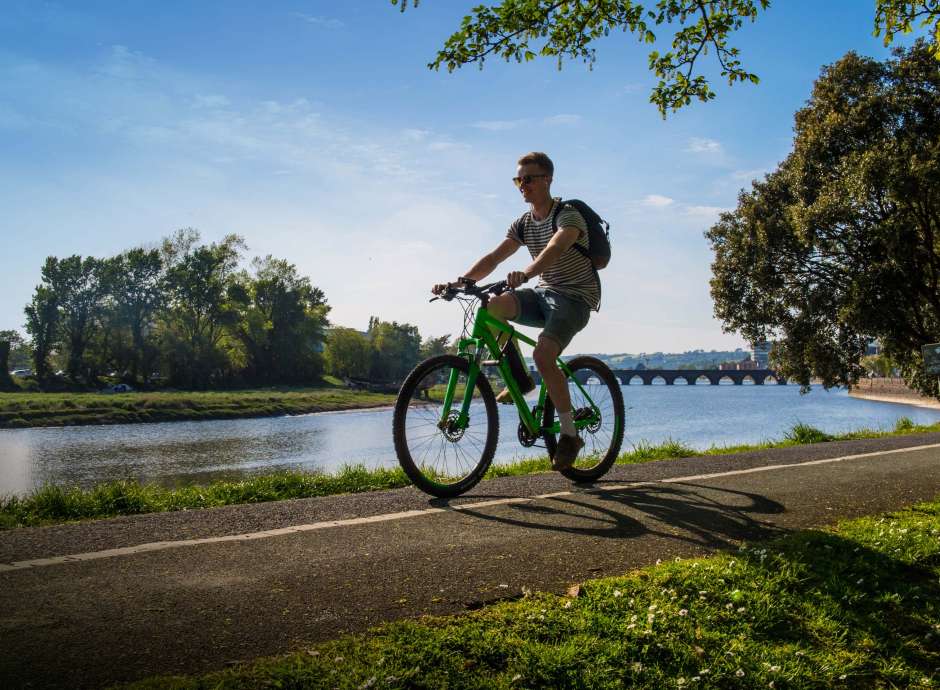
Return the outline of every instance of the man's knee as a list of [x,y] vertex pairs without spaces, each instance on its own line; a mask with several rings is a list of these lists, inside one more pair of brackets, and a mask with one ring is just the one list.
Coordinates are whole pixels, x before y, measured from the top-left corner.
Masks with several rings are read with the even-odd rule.
[[505,293],[491,298],[487,307],[488,311],[495,316],[505,319],[514,319],[517,315],[517,305],[514,296],[510,293]]
[[542,336],[539,339],[533,351],[533,359],[540,373],[546,368],[552,368],[557,366],[555,363],[561,349],[558,343],[550,338]]

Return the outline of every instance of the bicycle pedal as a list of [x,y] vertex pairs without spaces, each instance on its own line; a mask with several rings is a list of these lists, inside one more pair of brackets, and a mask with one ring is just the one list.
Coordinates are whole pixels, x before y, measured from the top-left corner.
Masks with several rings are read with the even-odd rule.
[[485,360],[481,361],[481,366],[498,366],[499,362],[499,360]]

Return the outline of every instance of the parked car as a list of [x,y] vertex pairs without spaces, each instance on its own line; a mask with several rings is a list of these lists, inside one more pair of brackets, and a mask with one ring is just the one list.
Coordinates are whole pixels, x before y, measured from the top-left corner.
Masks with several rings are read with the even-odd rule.
[[129,385],[125,383],[120,383],[114,385],[105,387],[101,392],[108,393],[124,393],[133,392],[133,388]]
[[33,374],[32,370],[28,369],[18,369],[11,372],[10,371],[10,375],[16,377],[20,378],[24,378],[32,376]]

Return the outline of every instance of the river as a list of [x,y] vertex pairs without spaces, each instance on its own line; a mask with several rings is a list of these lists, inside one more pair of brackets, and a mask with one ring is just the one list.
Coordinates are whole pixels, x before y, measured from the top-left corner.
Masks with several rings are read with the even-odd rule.
[[[256,419],[0,430],[0,494],[22,493],[44,484],[88,487],[106,480],[129,478],[170,486],[236,478],[274,469],[333,470],[345,463],[361,463],[369,467],[397,465],[391,437],[391,409],[383,409]],[[779,439],[798,421],[834,433],[866,428],[885,430],[893,428],[898,419],[906,416],[919,425],[940,422],[940,410],[850,398],[845,390],[826,390],[815,386],[809,394],[801,395],[797,385],[623,386],[627,415],[625,450],[642,441],[654,444],[672,438],[696,448]],[[525,449],[516,441],[517,416],[514,408],[501,406],[501,432],[496,461],[504,461],[544,453],[540,448]]]

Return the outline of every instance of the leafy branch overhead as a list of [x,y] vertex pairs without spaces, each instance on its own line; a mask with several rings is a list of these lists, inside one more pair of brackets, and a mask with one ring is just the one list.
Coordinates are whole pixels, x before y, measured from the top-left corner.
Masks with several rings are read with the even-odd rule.
[[[693,99],[707,101],[716,97],[708,80],[701,72],[700,58],[711,53],[717,61],[721,76],[731,85],[743,81],[758,83],[760,78],[743,67],[738,48],[729,44],[729,39],[746,21],[755,22],[760,11],[768,9],[771,0],[662,0],[646,4],[629,0],[503,0],[497,4],[476,6],[464,17],[459,29],[450,36],[428,67],[435,70],[445,67],[450,71],[469,64],[483,65],[490,56],[521,63],[533,60],[540,56],[555,58],[560,69],[565,59],[581,60],[591,67],[596,59],[594,41],[615,32],[630,33],[643,43],[656,44],[659,27],[676,27],[668,51],[650,50],[647,67],[659,80],[650,95],[650,102],[656,105],[662,115],[690,104]],[[921,26],[935,25],[934,49],[940,41],[940,0],[876,0],[875,35],[884,34],[885,44],[891,43],[896,33],[911,33],[918,21]],[[403,13],[409,4],[408,0],[391,0]],[[412,0],[412,6],[417,7],[420,0]]]

